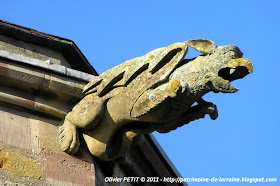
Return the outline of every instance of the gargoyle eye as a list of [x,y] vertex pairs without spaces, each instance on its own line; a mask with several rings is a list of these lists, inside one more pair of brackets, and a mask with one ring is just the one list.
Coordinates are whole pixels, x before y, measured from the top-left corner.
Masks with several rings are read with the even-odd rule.
[[205,79],[208,79],[212,76],[208,74],[208,75],[205,76]]

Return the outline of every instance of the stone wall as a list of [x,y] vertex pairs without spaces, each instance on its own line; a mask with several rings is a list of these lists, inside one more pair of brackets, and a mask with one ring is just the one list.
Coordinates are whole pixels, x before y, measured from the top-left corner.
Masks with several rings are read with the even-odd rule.
[[33,114],[28,113],[24,111],[11,108],[1,105],[0,108],[0,137],[0,183],[39,184],[46,185],[44,184],[63,185],[73,184],[84,185],[93,185],[96,183],[95,172],[95,166],[93,162],[91,163],[78,159],[60,151],[58,141],[58,126],[61,122],[54,119],[39,117]]

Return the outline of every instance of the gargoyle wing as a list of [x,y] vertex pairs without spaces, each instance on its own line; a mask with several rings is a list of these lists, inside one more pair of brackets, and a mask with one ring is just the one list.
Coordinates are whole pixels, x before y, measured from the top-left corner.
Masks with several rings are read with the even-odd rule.
[[180,63],[184,58],[187,53],[187,46],[190,46],[203,53],[210,51],[216,45],[212,42],[208,40],[191,40],[181,43],[176,43],[169,46],[157,49],[154,50],[141,57],[135,58],[127,61],[105,72],[89,83],[84,87],[83,93],[90,94],[96,92],[99,96],[103,96],[111,90],[117,87],[124,87],[128,85],[132,80],[144,71],[148,69],[150,73],[150,77],[145,78],[150,80],[143,82],[142,88],[137,87],[142,92],[153,86],[162,82],[168,78],[172,72]]
[[164,83],[168,82],[168,79],[171,74],[182,61],[187,53],[187,45],[184,43],[176,43],[169,46],[160,51],[150,62],[148,68],[149,73],[144,74],[139,76],[139,82],[134,86],[135,94],[133,94],[139,96],[134,98],[134,103],[133,107],[131,111],[131,116],[136,118],[144,115],[148,113],[153,109],[157,107],[165,100],[170,97],[174,97],[179,89],[180,89],[180,85],[179,81],[173,81],[166,84],[166,86],[160,87],[159,86]]
[[[167,47],[156,49],[141,57],[136,58],[127,61],[122,64],[111,69],[105,72],[89,83],[84,87],[83,93],[90,94],[96,92],[100,96],[105,95],[108,91],[114,89],[112,88],[123,86],[127,86],[133,79],[144,71],[148,69],[153,76],[154,76],[148,85],[144,82],[148,88],[154,84],[156,84],[160,81],[164,80],[179,63],[184,57],[187,49],[185,43],[176,43]],[[181,49],[180,55],[176,55]],[[163,66],[165,66],[163,70],[159,69]],[[172,58],[176,58],[175,60],[171,60]]]
[[97,92],[97,86],[101,83],[102,79],[100,76],[97,76],[97,77],[86,85],[85,85],[83,89],[83,93],[87,95],[92,93]]

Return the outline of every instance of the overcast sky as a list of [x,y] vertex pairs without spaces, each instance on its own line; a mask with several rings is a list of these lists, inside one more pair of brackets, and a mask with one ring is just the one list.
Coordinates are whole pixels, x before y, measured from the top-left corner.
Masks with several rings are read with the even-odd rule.
[[[244,57],[250,59],[254,65],[254,72],[241,80],[237,80],[233,85],[241,89],[236,94],[211,94],[204,96],[205,100],[212,102],[218,106],[219,116],[217,120],[213,121],[207,116],[203,119],[193,122],[167,134],[153,133],[164,150],[183,177],[207,178],[218,177],[265,177],[276,177],[280,181],[280,136],[280,107],[279,93],[280,89],[279,52],[279,34],[280,18],[279,14],[280,0],[237,0],[233,1],[217,0],[207,0],[193,1],[189,0],[157,1],[95,1],[91,0],[77,1],[37,1],[10,0],[1,2],[0,19],[35,29],[39,31],[73,40],[99,74],[127,60],[143,55],[156,48],[167,46],[173,43],[199,38],[212,40],[218,45],[236,44],[244,53]],[[200,54],[191,50],[185,58],[190,58]],[[203,185],[201,184],[189,183],[189,185]]]

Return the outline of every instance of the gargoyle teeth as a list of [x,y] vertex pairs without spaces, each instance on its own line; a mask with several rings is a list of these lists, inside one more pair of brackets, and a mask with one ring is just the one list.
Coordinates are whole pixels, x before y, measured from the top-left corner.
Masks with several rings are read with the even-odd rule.
[[219,92],[226,93],[234,93],[238,91],[239,91],[239,89],[235,87],[230,84],[228,88],[224,88],[220,87],[219,90]]
[[232,74],[236,71],[234,70],[236,69],[232,68],[231,67],[229,75],[230,74]]
[[230,93],[234,93],[238,91],[239,91],[239,89],[231,85],[230,84],[230,88],[229,89]]

